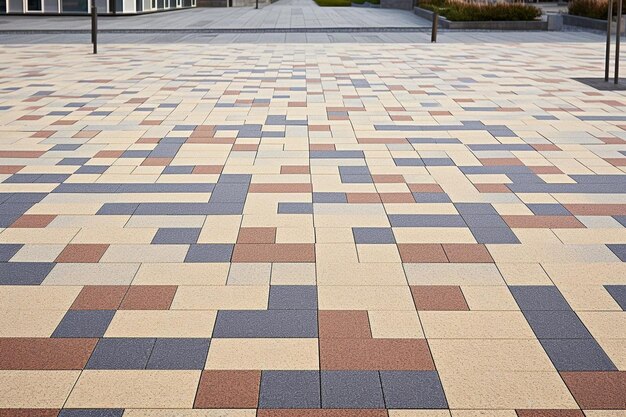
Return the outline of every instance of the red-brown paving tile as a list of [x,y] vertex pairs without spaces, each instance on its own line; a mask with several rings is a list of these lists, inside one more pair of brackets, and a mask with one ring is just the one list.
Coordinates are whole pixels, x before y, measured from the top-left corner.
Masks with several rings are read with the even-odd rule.
[[479,160],[483,166],[524,166],[523,162],[516,158],[479,158]]
[[94,338],[0,338],[0,369],[7,370],[80,370],[85,366],[98,340]]
[[72,310],[114,310],[118,309],[129,287],[127,286],[121,286],[105,285],[103,286],[84,286],[70,308]]
[[160,138],[157,138],[146,137],[138,139],[136,143],[147,144],[155,144],[160,142]]
[[482,244],[443,244],[443,248],[450,263],[492,263],[494,262],[486,247]]
[[626,204],[565,204],[564,206],[568,211],[574,215],[606,216],[613,216],[626,215]]
[[105,253],[109,246],[108,244],[68,244],[58,256],[55,261],[61,263],[97,263]]
[[586,228],[575,216],[558,216],[526,215],[503,215],[502,217],[509,227],[514,228]]
[[0,409],[0,417],[57,417],[60,411],[59,409]]
[[119,309],[124,310],[166,310],[170,307],[178,286],[172,285],[137,285],[130,286],[120,305]]
[[38,158],[43,155],[46,151],[0,151],[0,158]]
[[452,114],[448,111],[429,111],[429,114],[432,116],[449,116]]
[[33,133],[30,137],[33,138],[47,138],[53,135],[53,134],[57,132],[56,130],[44,130]]
[[444,192],[440,185],[436,184],[409,184],[408,186],[410,191],[412,192],[421,193],[442,193]]
[[247,408],[256,408],[258,403],[259,389],[260,385],[261,371],[251,370],[240,371],[232,370],[208,370],[202,372],[194,404],[194,408],[211,408],[224,409]]
[[310,144],[309,146],[309,150],[314,151],[320,151],[331,150],[335,150],[335,145],[333,144]]
[[393,115],[389,117],[393,121],[411,121],[414,119],[410,116],[406,115]]
[[308,130],[311,131],[329,131],[331,130],[330,125],[308,125]]
[[582,409],[588,410],[595,409],[603,409],[622,410],[626,409],[626,371],[613,371],[611,372],[561,372],[561,376],[574,398]]
[[447,263],[448,259],[441,244],[397,244],[402,262],[407,263]]
[[249,193],[308,193],[312,192],[312,185],[309,183],[260,183],[256,184],[251,184],[249,188]]
[[401,175],[387,174],[389,175],[372,175],[372,178],[375,183],[404,183],[404,177]]
[[411,291],[417,311],[467,311],[469,308],[460,287],[459,286],[437,285],[422,285],[418,286],[411,286]]
[[265,263],[270,262],[315,262],[315,248],[314,244],[285,243],[275,244],[243,244],[237,243],[234,248],[232,258],[232,262],[252,263],[259,262]]
[[222,172],[223,166],[221,165],[198,165],[193,168],[192,173],[195,174],[219,174]]
[[558,167],[552,166],[536,166],[532,167],[529,167],[532,172],[536,174],[563,174],[563,173]]
[[580,410],[576,409],[517,409],[516,412],[518,417],[585,417],[584,413]]
[[381,203],[380,197],[378,193],[347,193],[346,198],[348,203],[358,204],[367,203]]
[[509,188],[505,185],[503,184],[474,184],[474,187],[481,193],[509,193],[511,192]]
[[319,342],[320,350],[320,365],[322,370],[435,370],[434,364],[427,343],[425,339],[360,339],[320,338]]
[[232,151],[257,151],[258,149],[258,145],[256,144],[234,144],[232,148]]
[[371,333],[367,311],[363,310],[356,311],[346,310],[320,310],[318,316],[319,338],[371,338]]
[[83,130],[79,132],[78,132],[71,137],[75,138],[92,138],[94,137],[102,131],[99,130]]
[[258,417],[388,417],[388,413],[387,410],[379,409],[259,409],[256,415]]
[[123,153],[123,151],[109,150],[98,151],[94,156],[94,158],[120,158]]
[[14,174],[18,172],[25,167],[22,165],[3,165],[1,166],[0,167],[0,174]]
[[309,174],[310,170],[309,166],[304,165],[300,166],[290,166],[282,165],[281,168],[280,173],[283,174]]
[[147,158],[142,161],[141,166],[168,166],[174,158]]
[[276,231],[276,227],[252,227],[250,228],[240,228],[237,240],[237,243],[250,244],[262,244],[260,243],[270,244],[275,243]]
[[415,199],[411,193],[381,193],[380,196],[382,203],[415,203]]
[[15,221],[10,227],[13,228],[44,228],[50,224],[56,217],[56,215],[32,215],[24,214]]
[[605,158],[605,161],[612,165],[616,167],[622,167],[626,166],[626,158]]

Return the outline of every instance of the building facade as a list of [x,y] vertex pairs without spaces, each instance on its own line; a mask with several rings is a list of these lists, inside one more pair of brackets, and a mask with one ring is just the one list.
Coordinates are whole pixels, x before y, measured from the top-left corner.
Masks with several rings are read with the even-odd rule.
[[[85,14],[89,12],[89,5],[91,0],[0,0],[0,14]],[[109,14],[113,15],[122,14],[130,14],[145,13],[193,7],[196,7],[196,0],[95,0],[99,14]]]

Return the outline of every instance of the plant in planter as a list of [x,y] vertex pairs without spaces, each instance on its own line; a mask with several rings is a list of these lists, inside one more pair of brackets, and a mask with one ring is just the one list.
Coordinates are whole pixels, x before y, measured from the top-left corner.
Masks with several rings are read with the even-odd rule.
[[[571,0],[568,4],[568,13],[571,15],[586,17],[596,19],[600,19],[607,20],[608,4],[608,0]],[[617,12],[617,1],[613,1],[613,16],[616,16]],[[626,1],[623,1],[623,8],[626,7]]]
[[435,12],[449,20],[454,21],[533,21],[541,16],[541,10],[533,5],[521,3],[515,3],[493,2],[488,3],[482,2],[474,2],[459,0],[427,0],[419,2],[419,7]]
[[351,0],[315,0],[315,1],[319,6],[326,7],[350,7],[351,5]]

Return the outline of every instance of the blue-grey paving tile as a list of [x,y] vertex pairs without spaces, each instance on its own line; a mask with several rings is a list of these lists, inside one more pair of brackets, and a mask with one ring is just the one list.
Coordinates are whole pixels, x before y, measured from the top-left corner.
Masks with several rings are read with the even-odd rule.
[[252,176],[249,174],[221,174],[218,179],[218,183],[234,183],[249,184],[251,181]]
[[24,245],[22,244],[0,244],[0,262],[8,262]]
[[234,245],[230,244],[192,244],[187,253],[184,262],[190,263],[199,262],[230,262]]
[[580,184],[615,184],[626,183],[626,174],[618,175],[597,175],[569,175],[573,180]]
[[312,198],[313,203],[347,203],[347,197],[345,193],[335,192],[314,192]]
[[83,165],[74,172],[77,174],[101,174],[105,172],[109,167],[109,166],[87,165]]
[[452,203],[448,195],[449,194],[438,192],[440,193],[434,192],[426,192],[422,193],[412,193],[414,199],[416,203]]
[[120,184],[108,184],[106,183],[96,184],[64,183],[66,184],[61,184],[54,189],[51,193],[114,193],[120,188]]
[[138,203],[106,203],[97,211],[96,215],[131,215],[135,212],[139,205]]
[[378,371],[321,371],[321,386],[322,408],[340,409],[345,408],[372,409],[383,409],[385,406]]
[[187,139],[186,137],[173,137],[169,136],[171,137],[166,137],[161,139],[158,144],[182,144],[186,143]]
[[525,166],[464,166],[459,168],[461,172],[467,175],[482,174],[517,174],[532,173],[529,167]]
[[123,158],[145,158],[149,156],[151,151],[149,150],[125,150],[120,157]]
[[473,151],[534,151],[533,147],[527,144],[471,144],[467,146]]
[[242,214],[244,203],[140,203],[134,214],[141,215],[219,215]]
[[522,311],[535,310],[571,310],[571,308],[556,286],[530,286],[508,286],[514,298]]
[[396,166],[424,166],[424,162],[419,158],[394,158],[394,162]]
[[103,337],[115,313],[115,310],[69,310],[59,324],[53,333],[51,337],[76,337],[80,338],[87,337]]
[[537,120],[557,120],[559,119],[555,116],[551,115],[534,115],[536,116],[532,116]]
[[388,216],[391,226],[396,227],[467,227],[461,216],[457,215],[432,215],[430,214],[426,215],[404,214],[396,214]]
[[459,139],[453,138],[408,138],[407,140],[413,144],[458,144],[463,143]]
[[339,171],[339,175],[371,175],[368,167],[366,166],[340,166],[338,167]]
[[318,371],[285,371],[277,370],[275,371],[267,370],[262,372],[260,387],[259,404],[259,408],[276,409],[313,409],[321,407],[320,398],[320,376]]
[[273,285],[270,287],[269,300],[269,309],[278,309],[301,310],[307,309],[312,310],[317,310],[317,287],[313,285]]
[[171,158],[175,157],[179,150],[182,144],[178,143],[165,143],[161,142],[151,151],[149,157],[154,158]]
[[115,192],[118,193],[130,193],[132,194],[137,193],[208,193],[214,191],[215,185],[210,183],[183,183],[179,184],[173,183],[149,183],[145,184],[121,184]]
[[22,215],[31,208],[35,204],[31,203],[21,203],[5,202],[0,205],[0,215],[5,214],[15,214]]
[[209,202],[216,203],[241,203],[245,202],[247,196],[249,185],[246,183],[226,183],[218,182],[211,194]]
[[622,194],[626,193],[626,183],[621,183],[609,184],[603,183],[593,184],[566,184],[552,183],[548,184],[530,183],[519,183],[517,184],[509,184],[508,187],[513,193],[565,193],[594,194]]
[[40,285],[56,264],[47,262],[4,262],[0,264],[0,285]]
[[154,338],[101,338],[98,342],[85,368],[88,369],[144,369],[150,356],[155,340]]
[[230,311],[222,310],[218,312],[213,332],[213,338],[317,338],[317,310],[260,310]]
[[109,111],[93,111],[88,114],[91,116],[107,116],[111,114],[113,112]]
[[40,174],[14,174],[2,181],[4,183],[35,183],[35,181],[42,175]]
[[606,244],[607,248],[613,252],[622,262],[626,262],[626,244]]
[[146,369],[192,370],[199,370],[204,369],[210,343],[210,339],[202,338],[160,338],[157,339],[147,364]]
[[368,175],[351,175],[344,174],[340,175],[341,183],[350,184],[360,184],[373,183],[373,179],[372,179],[371,175],[367,174]]
[[473,227],[482,228],[507,228],[509,227],[503,219],[498,215],[484,215],[462,214],[463,219],[469,228],[475,228]]
[[190,174],[193,172],[194,166],[166,166],[163,171],[162,173],[165,174]]
[[626,121],[626,116],[622,116],[604,115],[594,116],[590,115],[588,116],[582,115],[580,116],[576,116],[579,120],[586,121]]
[[196,129],[197,127],[197,125],[175,125],[172,130],[175,131],[191,131]]
[[18,213],[14,213],[12,214],[0,214],[0,228],[7,228],[11,226],[16,220],[20,218],[22,214]]
[[514,232],[508,227],[487,228],[479,227],[472,227],[470,230],[477,242],[481,244],[519,244],[520,242]]
[[425,166],[455,166],[455,165],[452,159],[448,158],[422,158],[422,160]]
[[566,208],[559,204],[527,204],[527,207],[536,215],[544,215],[565,216],[570,215],[570,212]]
[[37,203],[44,199],[48,194],[46,193],[16,193],[9,196],[6,200],[7,203]]
[[65,408],[60,411],[57,417],[122,417],[125,409],[71,409]]
[[542,339],[540,342],[557,370],[558,371],[617,371],[616,367],[594,338],[588,339]]
[[278,203],[278,214],[313,214],[313,203],[285,202],[283,203]]
[[529,173],[525,174],[506,174],[513,184],[541,184],[546,182],[535,173]]
[[338,151],[334,151],[310,151],[310,158],[313,159],[355,159],[364,158],[364,154],[363,151],[352,151],[348,150]]
[[353,227],[352,229],[354,240],[356,244],[392,244],[396,243],[395,238],[393,232],[391,228],[361,227]]
[[68,179],[70,176],[70,174],[43,174],[34,182],[37,183],[61,183]]
[[607,291],[622,309],[622,310],[626,311],[626,285],[606,285],[604,286]]
[[462,215],[498,215],[498,212],[494,209],[492,205],[487,203],[455,203],[454,205],[457,211]]
[[63,158],[62,160],[57,163],[57,165],[67,165],[71,166],[76,165],[83,165],[88,162],[89,162],[90,158]]
[[151,243],[154,244],[195,244],[197,241],[201,231],[201,228],[159,228],[156,233]]
[[83,145],[79,144],[57,144],[52,147],[49,151],[72,151],[76,150],[81,146]]
[[613,216],[614,219],[618,222],[624,227],[626,227],[626,216]]
[[380,374],[385,402],[387,409],[436,409],[447,408],[447,403],[437,371],[381,371]]
[[159,108],[174,108],[178,107],[178,104],[174,103],[163,103],[158,105]]
[[537,310],[527,310],[522,312],[538,339],[564,339],[587,338],[593,338],[574,311],[558,310],[545,311]]

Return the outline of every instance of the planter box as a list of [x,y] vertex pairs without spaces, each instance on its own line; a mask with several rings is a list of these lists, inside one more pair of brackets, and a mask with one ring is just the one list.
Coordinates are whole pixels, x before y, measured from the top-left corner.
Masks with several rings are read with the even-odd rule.
[[357,3],[351,3],[351,7],[372,8],[378,8],[381,6],[378,4],[374,4],[367,2],[366,2],[361,4]]
[[[451,21],[439,15],[439,26],[446,29],[485,30],[500,30],[504,31],[515,30],[525,31],[548,30],[548,22],[539,20],[531,21]],[[428,20],[432,21],[433,12],[429,10],[416,7],[414,10],[415,14]]]
[[410,11],[414,6],[414,0],[381,0],[380,5],[381,8],[400,9],[404,10],[408,10]]
[[[566,14],[562,15],[564,25],[580,27],[588,29],[596,30],[606,32],[607,26],[606,20],[600,19],[596,19],[585,17]],[[626,20],[622,19],[622,24],[621,33],[624,33],[626,24]],[[616,27],[616,22],[614,21],[612,25],[612,33],[615,33]]]

